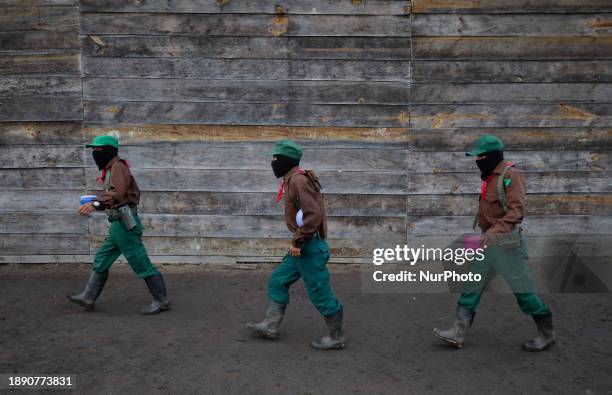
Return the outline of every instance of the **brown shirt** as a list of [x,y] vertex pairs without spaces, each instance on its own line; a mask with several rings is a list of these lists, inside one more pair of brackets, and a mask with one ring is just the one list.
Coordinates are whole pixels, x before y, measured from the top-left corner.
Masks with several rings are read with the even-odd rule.
[[124,205],[128,204],[133,207],[138,205],[140,198],[140,192],[135,180],[130,171],[127,165],[117,156],[109,162],[106,168],[110,171],[110,185],[108,190],[98,195],[98,199],[105,209],[115,209]]
[[[285,181],[284,192],[284,207],[285,221],[288,228],[293,233],[292,244],[295,247],[302,247],[306,240],[310,239],[318,232],[321,238],[327,238],[327,229],[326,214],[324,198],[318,187],[306,174],[302,174],[298,172],[298,166],[288,172],[284,177]],[[296,214],[299,209],[302,209],[304,226],[300,228],[296,222]]]
[[478,226],[484,231],[488,231],[495,234],[511,232],[517,224],[521,224],[524,214],[525,187],[523,176],[513,167],[507,170],[504,176],[504,180],[510,180],[508,185],[504,187],[507,212],[502,207],[498,191],[498,179],[508,162],[503,161],[493,170],[493,176],[488,183],[485,199],[479,198],[479,206],[477,216]]

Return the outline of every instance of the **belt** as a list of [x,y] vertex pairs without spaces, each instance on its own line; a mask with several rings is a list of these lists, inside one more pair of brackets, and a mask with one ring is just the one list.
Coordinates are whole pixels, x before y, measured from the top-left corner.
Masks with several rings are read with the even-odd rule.
[[[121,219],[121,215],[117,209],[107,209],[106,212],[108,219],[109,222],[112,222],[117,221]],[[130,207],[131,211],[135,214],[138,212],[137,207]]]

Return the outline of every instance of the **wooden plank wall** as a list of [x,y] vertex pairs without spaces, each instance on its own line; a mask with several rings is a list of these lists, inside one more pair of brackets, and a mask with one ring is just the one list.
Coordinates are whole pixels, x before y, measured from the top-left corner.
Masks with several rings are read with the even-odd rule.
[[536,243],[540,236],[565,233],[612,236],[612,190],[609,173],[612,137],[612,4],[603,0],[528,1],[420,0],[306,1],[164,0],[81,0],[80,5],[68,0],[2,0],[0,11],[0,122],[0,262],[87,261],[106,233],[106,223],[100,214],[87,221],[73,214],[79,194],[96,191],[94,164],[81,144],[95,135],[117,129],[122,133],[122,155],[130,159],[143,194],[141,210],[147,228],[145,241],[155,262],[254,262],[275,260],[286,251],[288,234],[273,196],[277,185],[265,154],[277,139],[292,137],[305,147],[303,166],[318,170],[327,195],[332,251],[336,262],[352,262],[369,257],[373,248],[399,244],[448,243],[470,229],[479,182],[474,163],[463,154],[480,133],[494,133],[506,141],[508,157],[525,171],[529,193],[527,229]]

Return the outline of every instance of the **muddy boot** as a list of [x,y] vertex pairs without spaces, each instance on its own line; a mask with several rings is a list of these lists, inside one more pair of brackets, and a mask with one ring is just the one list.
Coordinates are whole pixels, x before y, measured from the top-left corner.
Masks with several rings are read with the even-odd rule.
[[265,318],[262,322],[255,324],[251,323],[247,323],[247,328],[254,332],[260,336],[270,339],[277,339],[279,332],[279,328],[284,316],[287,304],[278,303],[271,300],[267,309]]
[[152,296],[153,300],[150,305],[140,310],[142,315],[150,315],[157,314],[170,308],[170,303],[167,298],[166,291],[166,286],[163,277],[160,273],[146,278],[144,279]]
[[536,324],[538,332],[538,337],[528,341],[523,344],[523,349],[532,352],[537,352],[545,350],[551,347],[556,341],[551,313],[544,315],[534,315],[532,316]]
[[101,274],[97,272],[92,271],[89,279],[85,287],[84,291],[80,294],[71,295],[67,295],[67,298],[72,302],[79,305],[84,307],[89,310],[93,308],[95,302],[99,296],[103,288],[108,277],[108,272]]
[[440,330],[436,328],[433,329],[433,334],[440,339],[458,348],[462,348],[466,335],[472,324],[475,316],[475,313],[459,305],[457,307],[456,318],[451,328],[444,330]]
[[322,350],[339,349],[343,349],[345,340],[342,327],[343,319],[343,307],[333,315],[324,317],[328,330],[328,335],[325,336],[317,340],[311,341],[311,346],[316,349]]

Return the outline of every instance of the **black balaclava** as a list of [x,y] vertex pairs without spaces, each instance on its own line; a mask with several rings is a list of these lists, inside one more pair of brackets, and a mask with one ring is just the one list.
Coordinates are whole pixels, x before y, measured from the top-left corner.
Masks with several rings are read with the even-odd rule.
[[489,151],[481,155],[486,155],[486,158],[478,160],[476,160],[476,163],[481,172],[481,179],[484,181],[493,171],[496,167],[503,159],[503,151],[497,150],[493,151]]
[[271,164],[274,174],[277,178],[281,178],[290,170],[294,167],[299,166],[299,160],[280,154],[274,156],[276,159],[271,162]]
[[111,146],[102,146],[100,150],[95,150],[92,152],[94,160],[99,169],[100,170],[104,169],[108,164],[118,153],[118,148]]

